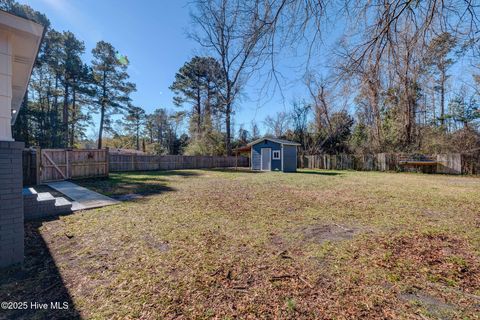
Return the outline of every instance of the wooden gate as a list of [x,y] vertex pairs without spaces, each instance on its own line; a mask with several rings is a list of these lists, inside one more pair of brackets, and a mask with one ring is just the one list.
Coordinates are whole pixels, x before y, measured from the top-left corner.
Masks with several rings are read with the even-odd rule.
[[58,181],[76,178],[101,177],[108,176],[108,153],[107,149],[94,149],[90,150],[70,149],[38,149],[37,159],[40,170],[37,183],[41,183],[53,181]]

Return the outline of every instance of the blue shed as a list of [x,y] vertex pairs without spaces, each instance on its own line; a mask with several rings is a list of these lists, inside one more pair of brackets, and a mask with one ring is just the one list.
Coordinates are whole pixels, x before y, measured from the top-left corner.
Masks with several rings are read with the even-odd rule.
[[297,167],[297,147],[301,144],[286,140],[274,138],[269,138],[265,137],[254,141],[248,144],[251,148],[251,170],[272,171],[295,172]]

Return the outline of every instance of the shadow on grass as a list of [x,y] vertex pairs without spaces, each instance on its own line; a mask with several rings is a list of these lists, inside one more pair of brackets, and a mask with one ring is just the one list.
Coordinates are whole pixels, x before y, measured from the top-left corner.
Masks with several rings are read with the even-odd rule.
[[251,170],[250,168],[246,167],[238,167],[237,169],[228,167],[230,168],[211,168],[203,169],[201,170],[208,171],[222,172],[231,173],[252,173],[254,174],[265,173],[265,171]]
[[[81,319],[54,260],[39,230],[42,224],[42,221],[25,222],[25,259],[23,265],[5,268],[0,271],[0,301],[13,302],[27,302],[27,308],[22,310],[7,310],[3,309],[0,314],[0,319]],[[36,302],[43,304],[47,304],[47,310],[31,308],[31,304]],[[57,306],[61,307],[65,307],[64,303],[68,304],[68,309],[52,308],[51,302],[58,303]]]
[[200,173],[186,170],[176,170],[168,171],[164,171],[153,171],[131,172],[119,172],[111,173],[108,178],[98,178],[75,180],[74,182],[82,186],[102,194],[112,197],[133,194],[146,196],[159,194],[176,190],[167,185],[171,181],[166,177],[175,176],[186,178],[202,175]]
[[297,171],[297,173],[306,174],[318,175],[333,176],[341,176],[345,174],[343,173],[332,171],[326,171],[308,170],[303,169],[299,171]]
[[[163,177],[167,177],[176,176],[184,178],[194,177],[202,175],[199,172],[183,170],[164,170],[160,171],[147,171],[125,172],[114,172],[109,174],[111,175],[107,178],[99,178],[96,180],[104,180],[135,181],[162,181]],[[93,179],[85,179],[79,181],[89,181]]]
[[[122,175],[143,176],[151,176],[155,177],[168,176],[178,176],[185,177],[198,176],[201,174],[199,173],[194,171],[190,171],[187,169],[183,169],[185,170],[165,170],[147,171],[143,171],[121,172],[114,172],[110,174],[117,175]],[[193,170],[197,170],[195,169],[190,169]]]
[[[208,171],[222,172],[231,173],[247,173],[260,174],[272,172],[277,172],[282,173],[282,172],[277,170],[267,171],[252,170],[249,168],[243,167],[241,167],[237,169],[233,168],[221,168],[203,169],[201,170]],[[305,174],[324,175],[329,176],[344,175],[344,173],[329,171],[323,171],[303,169],[299,169],[298,171],[294,172],[283,172],[285,174],[299,174],[297,173]]]

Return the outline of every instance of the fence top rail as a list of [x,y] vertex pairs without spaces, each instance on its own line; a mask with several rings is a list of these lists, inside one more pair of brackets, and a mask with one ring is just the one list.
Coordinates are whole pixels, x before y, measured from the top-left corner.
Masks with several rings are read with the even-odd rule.
[[[180,155],[162,155],[140,154],[127,154],[123,153],[109,152],[110,157],[111,156],[130,157],[136,157],[141,158],[139,157],[154,158],[175,158],[180,159],[184,158],[193,159],[233,159],[237,158],[237,156],[207,156],[209,155],[202,156],[198,156],[192,155],[194,156]],[[248,157],[242,156],[238,156],[239,159],[240,158],[246,158]]]
[[[62,151],[81,152],[100,152],[100,151],[104,152],[108,150],[109,149],[85,149],[67,148],[38,148],[41,149],[43,151],[50,151],[48,152],[54,151],[58,151],[58,152]],[[34,150],[37,148],[26,148],[26,150]]]

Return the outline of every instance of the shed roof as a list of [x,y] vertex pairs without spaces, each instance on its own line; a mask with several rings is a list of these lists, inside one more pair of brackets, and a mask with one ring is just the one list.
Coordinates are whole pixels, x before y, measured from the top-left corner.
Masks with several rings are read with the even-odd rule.
[[251,146],[259,143],[265,140],[267,140],[284,145],[291,145],[300,146],[301,144],[291,141],[282,139],[266,137],[264,137],[259,139],[258,139],[249,143],[248,146]]
[[247,146],[240,147],[233,150],[235,154],[246,153],[251,151],[251,146],[249,145],[245,145]]

